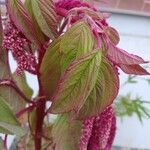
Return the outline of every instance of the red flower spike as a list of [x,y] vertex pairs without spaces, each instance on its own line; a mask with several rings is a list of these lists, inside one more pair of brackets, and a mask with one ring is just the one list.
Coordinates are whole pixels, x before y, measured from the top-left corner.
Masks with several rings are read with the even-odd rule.
[[95,117],[95,119],[93,123],[92,135],[91,136],[89,140],[88,149],[89,150],[110,150],[111,147],[115,136],[116,126],[116,121],[115,114],[112,107],[110,106],[106,108],[104,112],[102,112],[99,116]]
[[112,142],[113,143],[116,131],[116,117],[113,109],[112,106],[109,106],[99,115],[95,117],[93,117],[86,119],[83,123],[82,132],[81,130],[80,146],[80,150],[86,150],[84,149],[91,150],[110,150],[112,146]]
[[94,117],[86,119],[83,123],[83,125],[81,133],[82,134],[80,140],[80,150],[84,150],[87,149],[88,143],[92,133],[93,123],[95,118]]
[[30,43],[17,29],[11,22],[8,22],[6,27],[4,33],[5,34],[3,42],[3,48],[4,48],[11,51],[14,58],[17,62],[18,66],[17,71],[18,74],[20,74],[25,70],[30,72],[31,73],[35,74],[36,72],[36,65],[37,67],[36,59],[34,55],[28,51],[25,50],[24,47],[30,45]]

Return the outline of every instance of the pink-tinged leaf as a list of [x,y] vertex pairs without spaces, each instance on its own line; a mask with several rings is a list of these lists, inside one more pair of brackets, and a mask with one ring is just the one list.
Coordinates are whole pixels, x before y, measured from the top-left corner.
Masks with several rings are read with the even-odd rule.
[[66,52],[66,54],[70,51],[78,51],[78,54],[79,56],[85,54],[90,51],[94,48],[94,37],[92,32],[91,31],[90,27],[87,23],[83,21],[80,21],[72,25],[72,27],[68,29],[65,33],[62,38],[61,45],[61,50],[62,48],[65,54]]
[[5,79],[10,77],[10,70],[8,62],[8,52],[4,49],[2,48],[3,36],[3,30],[1,16],[1,11],[0,13],[0,70],[1,68],[0,73],[0,79],[4,79],[5,77]]
[[64,54],[62,57],[61,64],[62,72],[64,72],[64,71],[72,61],[81,56],[88,53],[89,52],[94,49],[94,42],[95,44],[93,33],[92,33],[88,24],[83,21],[80,21],[76,23],[66,32],[63,34],[61,42],[60,47]]
[[120,39],[118,32],[113,28],[108,26],[106,29],[106,33],[107,33],[110,40],[114,45],[117,45],[119,43]]
[[49,38],[45,35],[44,34],[41,30],[38,24],[34,15],[32,5],[32,1],[30,0],[26,0],[24,4],[24,5],[32,19],[34,28],[36,32],[37,34],[38,32],[38,37],[40,41],[42,41],[43,44],[45,41],[49,41]]
[[[116,127],[115,115],[112,107],[111,106],[107,108],[100,114],[100,115],[96,117],[93,124],[93,128],[91,138],[90,137],[89,142],[87,150],[110,150],[112,146],[113,141],[114,139]],[[109,148],[110,148],[110,149],[106,149]]]
[[76,112],[78,112],[81,108],[85,102],[90,93],[95,85],[96,79],[97,81],[98,72],[101,61],[101,51],[99,50],[93,50],[92,52],[87,55],[85,55],[81,58],[76,59],[73,63],[71,63],[69,67],[66,70],[64,74],[61,78],[58,85],[56,90],[52,98],[53,103],[52,104],[49,111],[54,114],[68,112],[72,110]]
[[28,85],[26,77],[26,74],[24,73],[20,74],[22,75],[17,75],[17,72],[14,72],[12,76],[13,76],[13,78],[16,83],[16,84],[19,88],[25,95],[27,97],[30,99],[32,98],[33,92],[32,88]]
[[1,14],[1,10],[0,12],[0,50],[2,47],[3,35],[3,30],[2,23]]
[[8,83],[7,85],[7,80],[6,83],[2,81],[0,84],[0,96],[4,98],[11,107],[14,113],[16,113],[25,107],[26,103],[24,99],[12,85],[11,87]]
[[8,6],[7,4],[8,9],[8,13],[9,13],[11,19],[17,27],[30,41],[34,42],[38,45],[42,44],[43,41],[40,41],[38,37],[38,33],[36,32],[34,27],[33,24],[32,20],[24,6],[20,0],[8,0]]
[[39,5],[39,6],[41,10],[41,12],[46,21],[48,25],[55,37],[59,36],[58,35],[57,29],[58,27],[58,19],[59,19],[56,13],[56,10],[55,5],[53,1],[54,0],[40,0],[38,1]]
[[139,65],[128,65],[120,64],[119,66],[124,72],[128,74],[141,75],[150,75],[150,73]]
[[21,136],[25,134],[25,130],[22,129],[19,122],[18,121],[13,111],[10,107],[9,105],[4,98],[0,96],[0,133],[7,134],[16,134],[17,136]]
[[53,126],[52,131],[53,144],[55,148],[55,150],[79,150],[79,145],[81,134],[82,122],[78,120],[71,120],[68,113],[63,115],[59,116],[58,117],[56,121]]
[[40,28],[46,36],[52,39],[54,39],[57,35],[58,16],[57,15],[54,9],[55,9],[54,5],[52,0],[32,0],[31,2],[33,10],[34,15],[38,24]]
[[109,46],[107,54],[108,52],[108,56],[110,59],[111,60],[115,63],[119,65],[120,64],[124,64],[128,65],[139,64],[148,63],[141,58],[141,57],[131,54],[130,54],[125,51],[121,49],[116,47],[116,46],[111,43],[110,42]]
[[42,85],[43,91],[46,97],[49,98],[50,98],[55,90],[56,86],[58,83],[59,79],[61,75],[61,71],[60,62],[62,56],[62,52],[60,48],[60,44],[61,38],[54,40],[49,46],[47,49],[45,54],[42,60],[42,62],[40,68],[40,80]]
[[0,96],[0,121],[3,122],[14,125],[20,125],[15,115],[15,114],[7,102],[4,98]]
[[97,114],[100,114],[106,107],[112,103],[118,94],[119,86],[119,78],[118,73],[115,67],[112,66],[109,61],[105,60],[102,61],[99,71],[98,78],[92,92],[90,94],[85,103],[81,109],[78,116],[79,119],[83,119],[94,116],[97,116]]

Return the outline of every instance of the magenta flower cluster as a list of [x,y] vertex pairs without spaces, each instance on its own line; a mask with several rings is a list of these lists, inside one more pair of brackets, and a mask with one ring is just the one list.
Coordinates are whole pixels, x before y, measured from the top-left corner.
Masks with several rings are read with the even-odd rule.
[[116,129],[116,117],[113,108],[110,106],[109,106],[99,115],[98,116],[86,119],[83,124],[82,133],[80,141],[80,150],[86,150],[84,149],[91,150],[110,150],[112,146],[112,144],[114,140]]
[[18,74],[20,74],[25,70],[31,73],[35,74],[36,72],[36,66],[37,64],[35,56],[33,54],[31,47],[31,43],[23,36],[21,32],[18,31],[18,30],[12,22],[8,22],[5,27],[4,33],[3,46],[6,50],[11,51],[14,58],[17,62],[17,70],[16,70]]

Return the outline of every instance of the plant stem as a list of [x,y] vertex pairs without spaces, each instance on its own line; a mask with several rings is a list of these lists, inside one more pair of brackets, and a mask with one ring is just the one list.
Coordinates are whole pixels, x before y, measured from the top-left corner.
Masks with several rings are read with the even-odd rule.
[[42,87],[40,79],[40,70],[39,72],[40,67],[44,54],[45,51],[43,47],[41,47],[41,50],[39,52],[39,59],[38,70],[37,68],[38,72],[37,74],[39,86],[39,97],[41,97],[38,101],[37,100],[38,104],[36,108],[36,120],[35,135],[34,139],[35,145],[35,150],[41,150],[42,144],[43,127],[43,123],[45,115],[45,111],[46,99],[44,96]]
[[4,138],[4,149],[7,150],[8,150],[7,143],[7,139],[8,135],[6,134]]
[[43,128],[42,129],[43,125],[43,122],[45,114],[45,99],[42,100],[41,98],[39,101],[39,104],[36,110],[36,118],[37,116],[36,122],[35,137],[35,150],[41,150],[42,139],[40,138],[42,138]]

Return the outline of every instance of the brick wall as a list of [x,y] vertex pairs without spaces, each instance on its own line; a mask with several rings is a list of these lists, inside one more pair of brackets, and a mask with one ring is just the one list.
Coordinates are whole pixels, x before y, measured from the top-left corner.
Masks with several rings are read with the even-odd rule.
[[104,7],[115,9],[127,10],[134,11],[140,13],[138,12],[144,13],[142,12],[146,13],[150,13],[150,0],[109,0],[109,1],[107,4],[103,4]]

